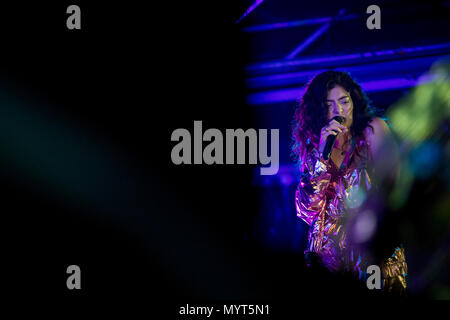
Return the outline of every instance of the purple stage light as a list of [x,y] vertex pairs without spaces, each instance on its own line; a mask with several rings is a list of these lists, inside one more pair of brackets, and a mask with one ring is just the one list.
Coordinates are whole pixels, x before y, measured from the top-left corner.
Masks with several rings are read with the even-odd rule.
[[395,78],[391,79],[388,79],[372,81],[368,81],[361,84],[361,86],[364,90],[369,92],[389,90],[396,89],[409,88],[415,86],[417,82],[418,81],[414,79],[400,78]]
[[236,24],[238,23],[254,10],[257,7],[265,0],[256,0],[254,4],[249,7],[245,12],[235,23]]
[[[298,20],[283,22],[269,24],[265,24],[253,26],[246,27],[241,30],[244,32],[257,32],[268,31],[272,30],[289,28],[327,23],[332,21],[334,17],[321,17],[323,18],[306,19],[302,20]],[[352,20],[358,18],[358,15],[354,14],[351,14],[335,18],[336,21],[343,21]]]
[[303,51],[327,31],[330,26],[329,22],[318,29],[310,36],[304,41],[287,56],[286,55],[286,59],[292,59],[294,58]]
[[[328,30],[331,24],[331,21],[317,29],[311,36],[310,36],[305,40],[290,53],[285,59],[293,59],[313,43]],[[340,17],[345,13],[345,9],[341,9],[336,17]]]
[[[436,56],[422,56],[420,57],[413,57],[410,59],[405,59],[390,61],[386,61],[342,67],[343,68],[333,68],[333,70],[350,72],[359,81],[363,81],[390,78],[405,78],[405,75],[421,74],[424,70],[428,70],[436,60]],[[249,77],[246,80],[246,87],[250,89],[262,89],[269,90],[269,88],[284,88],[296,86],[302,86],[318,73],[328,70],[328,68],[317,68],[312,70],[293,72],[287,72]],[[437,80],[436,74],[432,76],[424,75],[419,77],[418,84]]]
[[404,48],[387,50],[383,50],[372,52],[357,53],[337,56],[313,57],[303,59],[287,60],[274,61],[250,64],[246,67],[246,71],[259,71],[277,68],[286,68],[306,65],[321,64],[325,64],[331,62],[346,62],[349,60],[360,60],[354,62],[360,62],[369,61],[378,57],[387,56],[398,56],[403,58],[405,54],[421,53],[434,54],[445,54],[450,52],[450,43],[442,43],[433,45]]
[[289,28],[301,26],[310,25],[321,24],[330,22],[333,19],[330,17],[323,17],[325,18],[308,19],[302,20],[298,20],[286,22],[259,25],[255,26],[251,26],[243,28],[242,31],[247,32],[254,32],[267,31],[276,29]]
[[348,54],[350,55],[335,56],[321,57],[305,59],[290,60],[261,63],[254,64],[250,65],[246,68],[246,71],[258,70],[275,68],[288,67],[316,64],[337,61],[356,59],[361,57],[361,54]]
[[[305,90],[304,88],[298,88],[294,89],[289,89],[277,90],[262,92],[254,93],[247,95],[247,103],[251,105],[260,105],[293,101],[299,99],[303,94]],[[378,80],[372,81],[362,82],[361,86],[365,91],[370,92],[382,91],[389,90],[407,88],[413,87],[417,84],[417,80],[413,79],[401,78],[393,78],[391,79]]]

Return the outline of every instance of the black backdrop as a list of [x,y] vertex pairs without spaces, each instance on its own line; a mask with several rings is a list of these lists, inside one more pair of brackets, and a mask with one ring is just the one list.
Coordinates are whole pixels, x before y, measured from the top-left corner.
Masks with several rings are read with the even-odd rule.
[[[130,4],[92,3],[80,1],[82,29],[69,31],[66,27],[66,7],[72,3],[17,3],[4,6],[1,13],[2,35],[1,82],[5,104],[24,106],[14,119],[18,124],[32,114],[35,121],[25,128],[36,140],[34,153],[51,160],[53,151],[59,155],[50,165],[54,170],[47,171],[18,151],[14,160],[3,160],[2,185],[6,255],[7,280],[14,292],[40,297],[80,297],[95,298],[107,295],[125,298],[130,296],[155,297],[161,302],[174,303],[177,296],[213,299],[247,297],[263,292],[257,276],[251,275],[259,266],[251,261],[244,247],[244,238],[251,228],[258,202],[250,184],[251,166],[174,166],[170,159],[172,131],[181,127],[193,131],[193,120],[202,120],[204,128],[254,128],[250,110],[245,106],[242,69],[246,56],[246,43],[233,25],[233,20],[243,8],[230,8],[228,4],[208,8],[207,3]],[[72,264],[78,264],[82,271],[82,290],[77,292],[66,289],[66,267]],[[88,199],[83,194],[72,197],[73,187],[57,177],[69,173],[79,177],[77,187],[90,189]],[[98,173],[90,161],[101,153],[106,160],[105,173]],[[57,139],[65,128],[72,132],[72,140]],[[13,141],[24,139],[18,129],[7,137]],[[15,162],[21,158],[31,164],[29,172]],[[20,141],[24,149],[34,142]],[[45,177],[48,172],[56,173],[56,177]],[[39,131],[48,128],[48,135]],[[48,147],[40,150],[40,143]]]

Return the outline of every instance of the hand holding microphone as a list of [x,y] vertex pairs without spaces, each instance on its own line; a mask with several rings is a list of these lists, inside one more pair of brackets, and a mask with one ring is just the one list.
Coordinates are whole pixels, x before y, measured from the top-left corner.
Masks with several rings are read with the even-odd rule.
[[338,134],[347,132],[348,130],[342,123],[344,122],[344,118],[340,116],[335,116],[326,126],[322,128],[321,133],[319,145],[319,152],[323,153],[323,159],[326,160],[329,158]]

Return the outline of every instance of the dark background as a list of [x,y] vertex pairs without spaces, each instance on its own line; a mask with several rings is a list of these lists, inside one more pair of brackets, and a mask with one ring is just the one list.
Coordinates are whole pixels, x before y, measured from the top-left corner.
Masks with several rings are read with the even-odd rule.
[[[5,232],[7,279],[15,293],[39,297],[81,296],[94,299],[109,296],[125,299],[129,297],[151,297],[154,304],[175,303],[177,297],[217,299],[246,298],[259,293],[260,283],[253,270],[258,267],[245,250],[245,238],[251,230],[258,203],[255,192],[250,186],[250,166],[174,166],[170,159],[172,131],[181,127],[193,131],[193,120],[202,120],[204,128],[254,128],[250,109],[245,104],[242,71],[247,48],[233,23],[242,8],[212,7],[207,11],[207,3],[141,5],[135,4],[112,4],[105,1],[94,4],[80,1],[82,31],[69,31],[66,27],[66,8],[70,3],[13,4],[2,9],[3,42],[1,76],[4,122],[12,125],[3,130],[2,192]],[[66,268],[72,264],[79,265],[82,271],[82,290],[78,292],[66,290]]]
[[[354,297],[364,292],[340,279],[307,270],[301,252],[307,231],[300,227],[299,244],[293,251],[266,241],[261,186],[254,182],[255,165],[207,165],[175,166],[170,160],[172,130],[184,127],[193,133],[193,120],[203,120],[203,128],[279,128],[284,139],[280,151],[285,162],[289,122],[293,111],[292,104],[272,114],[264,115],[267,109],[247,105],[244,67],[249,62],[275,58],[272,53],[259,57],[253,52],[261,52],[235,22],[252,2],[246,1],[237,3],[219,2],[120,3],[76,1],[81,9],[82,30],[67,30],[66,22],[68,2],[50,3],[40,1],[32,4],[17,2],[3,6],[0,15],[2,40],[0,79],[2,117],[1,165],[4,260],[6,289],[21,300],[24,295],[36,301],[54,299],[73,301],[105,299],[129,300],[156,308],[169,305],[165,312],[169,319],[185,303],[269,303],[296,312],[298,302],[313,300],[327,288],[329,296]],[[66,288],[66,268],[72,264],[80,265],[82,273],[82,291],[71,291]],[[317,5],[300,7],[303,15],[320,16],[333,12],[336,8]],[[389,102],[400,96],[399,92],[382,95]],[[300,223],[291,214],[289,222]]]

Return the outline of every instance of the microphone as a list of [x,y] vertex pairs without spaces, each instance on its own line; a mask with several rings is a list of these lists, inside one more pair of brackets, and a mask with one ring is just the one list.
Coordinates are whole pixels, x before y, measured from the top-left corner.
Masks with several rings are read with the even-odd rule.
[[[329,158],[337,137],[337,135],[329,135],[327,138],[325,148],[324,146],[323,155],[323,159],[326,160]],[[344,118],[340,116],[336,116],[331,120],[335,120],[341,124],[343,123],[344,119]]]

